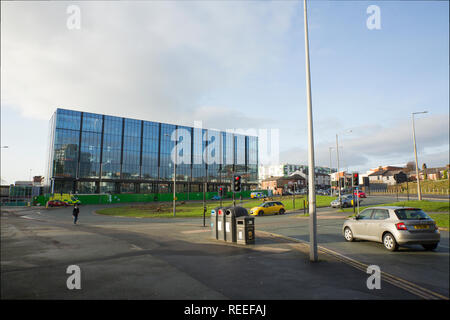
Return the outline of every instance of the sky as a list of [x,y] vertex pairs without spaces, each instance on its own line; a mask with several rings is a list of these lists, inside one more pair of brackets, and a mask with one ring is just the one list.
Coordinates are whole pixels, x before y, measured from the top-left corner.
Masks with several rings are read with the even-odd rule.
[[[1,171],[2,183],[26,180],[35,175],[45,176],[49,120],[57,107],[125,117],[193,126],[195,121],[201,121],[205,128],[226,129],[230,128],[279,130],[278,158],[280,162],[307,164],[307,119],[303,1],[224,1],[153,1],[67,2],[9,1],[1,3],[1,147]],[[427,114],[416,115],[415,120],[419,165],[444,166],[449,163],[449,1],[320,1],[308,1],[308,14],[315,155],[315,165],[323,166],[336,166],[336,134],[339,141],[341,169],[363,172],[381,165],[401,165],[414,160],[411,113],[427,110]],[[366,22],[374,14],[366,11],[371,4],[379,7],[379,29],[369,29]],[[70,8],[74,5],[79,9],[79,17]]]

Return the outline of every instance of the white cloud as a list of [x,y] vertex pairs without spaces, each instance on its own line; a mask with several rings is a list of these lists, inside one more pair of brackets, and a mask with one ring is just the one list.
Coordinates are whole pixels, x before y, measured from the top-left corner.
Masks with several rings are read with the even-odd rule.
[[[414,159],[411,121],[400,121],[393,125],[380,124],[353,128],[352,134],[339,135],[340,167],[346,169],[364,170],[381,165],[386,165],[392,162],[407,162]],[[419,161],[429,163],[433,166],[441,166],[449,163],[449,114],[444,114],[430,115],[415,120],[417,146],[419,157]],[[336,167],[337,159],[335,145],[335,140],[315,144],[315,164],[322,166],[329,166],[330,160],[330,154],[329,147],[333,147],[331,154],[332,167]],[[307,149],[299,148],[291,148],[280,153],[280,161],[291,163],[307,163]]]
[[280,36],[289,29],[291,19],[297,7],[296,3],[258,2],[190,2],[171,1],[165,2],[132,2],[84,2],[76,3],[81,9],[81,30],[69,30],[66,26],[68,4],[63,2],[2,2],[2,105],[17,108],[26,116],[48,119],[57,106],[101,113],[171,122],[188,119],[204,106],[201,101],[203,97],[221,86],[232,85],[239,86],[243,77],[261,68],[277,63],[277,57],[282,47],[278,45]]

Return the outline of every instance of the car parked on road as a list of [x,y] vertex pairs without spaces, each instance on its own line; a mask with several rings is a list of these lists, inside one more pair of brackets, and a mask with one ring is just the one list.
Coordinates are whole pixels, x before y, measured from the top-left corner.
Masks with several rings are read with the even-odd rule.
[[251,199],[257,198],[255,199],[260,199],[265,197],[265,194],[262,192],[252,192],[251,195]]
[[434,250],[437,246],[440,240],[440,233],[434,220],[429,217],[423,210],[417,208],[407,207],[372,207],[364,210],[358,215],[345,221],[343,225],[342,230],[345,240],[350,242],[359,239],[379,242],[383,243],[384,247],[391,251],[396,251],[399,246],[409,244],[419,244],[423,246],[425,250]]
[[250,209],[250,215],[256,215],[261,216],[271,214],[275,214],[275,215],[279,214],[283,214],[285,213],[285,209],[284,204],[278,201],[267,201],[258,206],[254,207]]
[[360,198],[367,198],[365,192],[361,191],[356,191],[355,190],[354,195],[359,197]]
[[70,205],[69,203],[63,201],[57,200],[50,200],[52,201],[48,201],[48,206],[51,207],[59,207],[63,206],[66,207]]
[[[344,195],[342,196],[341,197],[342,207],[344,208],[353,206],[353,196],[351,195]],[[339,198],[337,198],[330,203],[330,206],[334,208],[338,208],[340,207],[340,203]],[[358,201],[361,203],[361,200]]]

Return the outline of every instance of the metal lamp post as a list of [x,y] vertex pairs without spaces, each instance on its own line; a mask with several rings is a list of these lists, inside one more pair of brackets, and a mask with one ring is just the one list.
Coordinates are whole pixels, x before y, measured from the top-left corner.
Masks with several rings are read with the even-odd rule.
[[331,186],[331,182],[332,168],[332,158],[331,151],[333,148],[334,147],[329,147],[330,167],[329,166],[330,180],[330,191],[332,196],[333,194]]
[[[175,142],[175,153],[174,162],[173,181],[173,215],[175,218],[176,214],[176,172],[177,154],[177,148],[178,136]],[[170,135],[168,134],[163,134],[166,136],[170,137]]]
[[[338,186],[338,195],[339,199],[340,207],[342,207],[341,198],[341,188],[339,172],[340,167],[339,152],[338,135],[337,133],[336,135],[336,143],[337,161],[337,168]],[[348,130],[345,132],[351,133],[352,131],[353,130]],[[345,174],[344,176],[344,182],[345,180]]]
[[309,192],[309,215],[310,251],[310,261],[314,262],[318,260],[317,241],[317,227],[316,208],[315,185],[314,151],[313,121],[312,114],[311,80],[310,71],[309,46],[308,32],[307,11],[306,0],[304,0],[304,21],[305,43],[305,62],[306,66],[307,106],[308,128],[308,162],[309,172],[308,176]]
[[418,196],[418,200],[422,200],[422,198],[420,186],[420,181],[418,163],[417,150],[416,143],[415,132],[414,115],[417,114],[421,114],[428,113],[428,111],[425,111],[421,112],[413,112],[412,115],[412,122],[413,138],[414,150],[415,158],[416,174],[417,184]]

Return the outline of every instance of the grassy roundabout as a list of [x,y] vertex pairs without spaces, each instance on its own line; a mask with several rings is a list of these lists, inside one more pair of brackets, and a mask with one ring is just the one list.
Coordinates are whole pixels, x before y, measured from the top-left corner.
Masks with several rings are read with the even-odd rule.
[[[134,204],[118,207],[114,207],[97,210],[96,213],[104,215],[126,217],[149,218],[169,218],[173,217],[173,208],[171,202],[165,202],[155,203],[144,203]],[[185,202],[181,201],[177,202],[176,213],[176,217],[178,218],[203,217],[203,202]],[[247,209],[260,205],[264,201],[257,199],[245,199],[241,204],[238,198],[236,201],[236,206],[241,206]],[[280,201],[285,205],[286,212],[293,209],[293,200],[291,196],[269,198],[269,200]],[[334,198],[335,197],[321,196],[317,196],[316,199],[317,207],[327,207]],[[210,215],[212,209],[220,205],[220,201],[208,201],[207,204],[206,216]],[[306,200],[305,196],[296,196],[295,201],[295,209],[303,209],[303,200]],[[225,199],[223,202],[223,207],[231,206],[233,202],[229,199]]]

